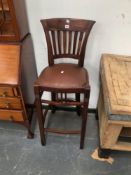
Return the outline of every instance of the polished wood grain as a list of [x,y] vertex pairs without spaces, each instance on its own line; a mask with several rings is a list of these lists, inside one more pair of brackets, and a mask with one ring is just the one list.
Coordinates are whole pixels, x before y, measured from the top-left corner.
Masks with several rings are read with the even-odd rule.
[[29,29],[26,11],[25,2],[24,0],[0,0],[0,41],[8,42],[12,42],[17,41],[17,42],[22,41],[25,36],[29,33]]
[[27,110],[26,110],[22,92],[21,89],[21,59],[20,55],[21,49],[21,45],[19,44],[0,44],[0,120],[5,120],[7,121],[16,122],[25,126],[28,130],[28,136],[29,138],[33,138],[33,134],[30,127],[29,118],[27,114]]
[[11,109],[21,109],[22,107],[21,103],[21,99],[19,98],[13,98],[5,97],[7,98],[3,97],[1,98],[0,99],[0,108]]
[[1,0],[0,3],[0,16],[1,20],[0,33],[0,41],[15,41],[20,39],[20,35],[17,21],[15,13],[14,5],[12,0]]
[[11,111],[5,110],[0,109],[0,120],[11,121],[12,122],[16,122],[14,121],[21,122],[19,121],[23,122],[23,112],[21,111],[9,110]]
[[18,94],[16,88],[6,87],[8,86],[2,86],[4,87],[0,87],[0,97],[11,97],[18,96]]
[[0,45],[0,64],[1,62],[0,67],[0,84],[6,84],[15,85],[19,84],[20,79],[19,81],[20,75],[19,77],[20,71],[19,73],[20,63],[20,46],[18,45]]

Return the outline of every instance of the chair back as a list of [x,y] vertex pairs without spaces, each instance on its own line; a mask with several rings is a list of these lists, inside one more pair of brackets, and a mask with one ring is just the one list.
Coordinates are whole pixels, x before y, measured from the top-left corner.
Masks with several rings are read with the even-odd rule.
[[84,62],[85,52],[87,40],[91,30],[95,22],[96,21],[79,19],[63,18],[53,18],[51,19],[45,19],[41,20],[41,22],[43,26],[46,38],[48,50],[48,59],[49,65],[53,65],[54,63],[54,59],[63,58],[70,58],[77,59],[78,61],[78,65],[82,67]]

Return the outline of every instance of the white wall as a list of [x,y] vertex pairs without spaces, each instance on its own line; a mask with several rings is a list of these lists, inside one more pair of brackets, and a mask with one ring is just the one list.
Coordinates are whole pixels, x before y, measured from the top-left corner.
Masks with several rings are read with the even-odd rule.
[[27,10],[29,21],[30,29],[32,34],[34,45],[38,74],[42,70],[43,66],[47,66],[47,53],[45,40],[43,31],[42,27],[40,23],[40,19],[56,17],[62,17],[81,18],[95,20],[96,22],[90,35],[86,51],[85,67],[88,69],[90,78],[91,89],[90,108],[94,108],[96,107],[99,89],[99,66],[100,58],[102,53],[112,53],[126,55],[131,55],[131,0],[26,0]]

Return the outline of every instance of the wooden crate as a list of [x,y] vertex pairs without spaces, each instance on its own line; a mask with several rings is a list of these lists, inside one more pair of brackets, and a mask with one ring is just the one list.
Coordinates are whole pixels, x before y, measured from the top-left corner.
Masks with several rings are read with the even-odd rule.
[[99,123],[100,129],[100,145],[102,149],[121,150],[131,151],[131,143],[126,140],[127,141],[120,141],[120,136],[129,137],[131,136],[131,57],[114,55],[108,54],[103,54],[102,56],[101,63],[101,67],[100,71],[101,77],[101,88],[99,97],[98,108]]

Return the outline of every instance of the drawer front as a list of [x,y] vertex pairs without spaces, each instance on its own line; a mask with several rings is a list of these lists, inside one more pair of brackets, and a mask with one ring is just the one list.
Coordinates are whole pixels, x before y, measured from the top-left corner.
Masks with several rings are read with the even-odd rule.
[[21,111],[5,110],[0,110],[0,120],[13,121],[11,122],[16,121],[21,122],[19,121],[24,121],[23,116],[23,112]]
[[21,102],[19,98],[2,98],[1,96],[0,101],[0,108],[7,109],[21,109],[22,107],[21,106]]
[[15,88],[7,87],[0,87],[0,96],[3,97],[12,97],[17,96],[17,92]]

